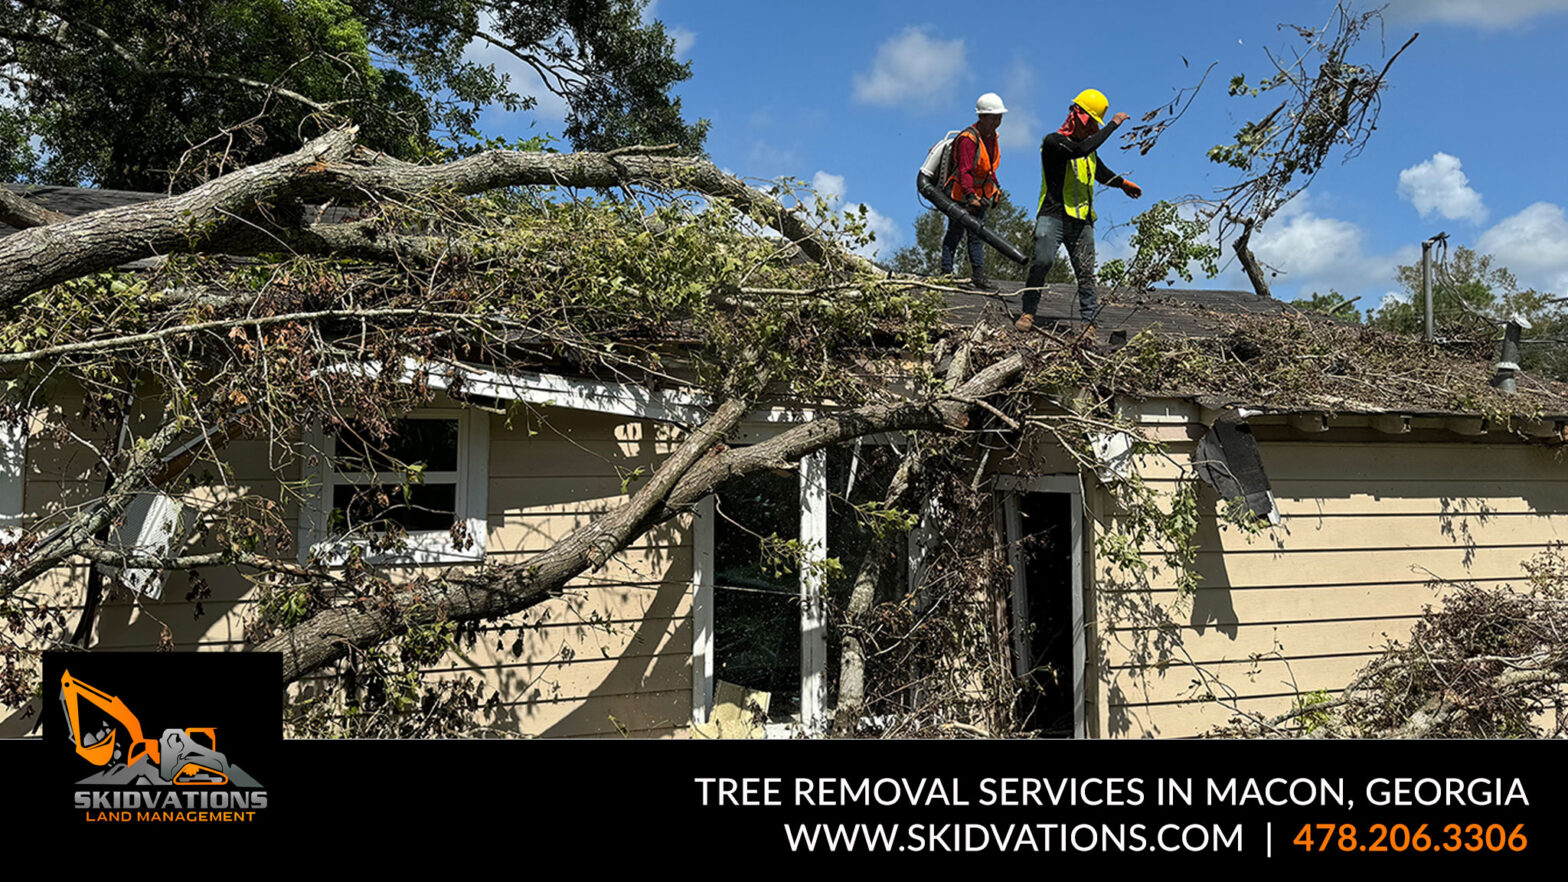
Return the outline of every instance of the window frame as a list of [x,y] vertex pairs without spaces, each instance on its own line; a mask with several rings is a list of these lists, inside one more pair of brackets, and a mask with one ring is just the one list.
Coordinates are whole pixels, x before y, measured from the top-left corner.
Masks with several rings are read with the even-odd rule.
[[426,483],[446,483],[448,474],[455,485],[454,511],[464,521],[472,544],[464,550],[454,544],[450,530],[409,531],[404,548],[372,552],[368,538],[333,538],[328,533],[334,489],[339,486],[362,486],[368,477],[362,472],[339,473],[331,467],[333,436],[316,426],[305,440],[312,459],[306,462],[311,493],[302,508],[298,561],[307,563],[312,555],[331,566],[341,565],[357,547],[365,561],[374,565],[429,565],[482,563],[486,555],[489,440],[489,414],[469,408],[435,407],[416,409],[399,420],[457,420],[458,428],[456,472],[426,472]]
[[1010,475],[998,476],[997,489],[1002,497],[1009,563],[1012,570],[1012,618],[1016,676],[1024,677],[1032,665],[1027,635],[1030,618],[1025,564],[1021,545],[1023,537],[1020,497],[1027,493],[1046,493],[1067,495],[1070,514],[1072,671],[1074,714],[1074,740],[1087,738],[1086,700],[1087,696],[1087,643],[1085,591],[1085,547],[1084,488],[1081,474],[1072,473],[1029,477]]
[[[800,499],[799,539],[806,551],[800,580],[801,708],[799,720],[764,724],[764,731],[767,738],[791,738],[801,734],[815,737],[825,734],[835,708],[829,705],[826,673],[829,655],[827,606],[823,567],[815,566],[830,556],[828,521],[830,502],[827,459],[827,447],[802,457],[797,471]],[[715,611],[717,576],[715,547],[717,516],[714,493],[707,495],[695,507],[693,526],[693,584],[692,724],[701,725],[708,723],[715,705]],[[907,534],[910,558],[909,583],[912,591],[923,574],[920,528]],[[738,443],[755,443],[786,427],[743,432]],[[874,435],[861,438],[861,443],[899,447],[904,440],[886,435]]]

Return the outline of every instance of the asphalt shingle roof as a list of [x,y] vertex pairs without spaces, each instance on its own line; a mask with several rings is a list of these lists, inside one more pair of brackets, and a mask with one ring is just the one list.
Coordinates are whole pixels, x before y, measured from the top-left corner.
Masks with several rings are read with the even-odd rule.
[[[1226,290],[1153,290],[1141,291],[1100,289],[1099,294],[1101,309],[1095,321],[1097,336],[1103,339],[1113,332],[1125,331],[1130,338],[1147,329],[1183,336],[1208,336],[1219,330],[1219,315],[1280,315],[1295,308],[1284,302],[1257,296],[1251,292]],[[1010,322],[1021,312],[1020,282],[996,281],[997,293],[948,292],[949,320],[958,325],[973,325],[985,320],[993,323]],[[1054,324],[1077,328],[1079,313],[1076,285],[1052,284],[1045,286],[1037,313],[1037,324],[1049,328]]]

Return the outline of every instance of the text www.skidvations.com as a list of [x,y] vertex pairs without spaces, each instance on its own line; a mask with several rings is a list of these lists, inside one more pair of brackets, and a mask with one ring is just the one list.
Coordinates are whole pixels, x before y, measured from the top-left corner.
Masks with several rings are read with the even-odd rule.
[[784,825],[785,839],[791,852],[1042,852],[1242,852],[1242,825],[1167,824],[1155,827],[1142,824],[991,824],[969,823],[920,824],[813,823]]

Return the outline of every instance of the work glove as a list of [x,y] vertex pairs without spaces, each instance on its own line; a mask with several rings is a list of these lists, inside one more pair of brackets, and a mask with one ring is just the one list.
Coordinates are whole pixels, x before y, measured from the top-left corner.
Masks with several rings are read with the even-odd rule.
[[1135,199],[1141,197],[1142,189],[1129,179],[1123,178],[1121,183],[1121,187],[1128,196]]
[[977,192],[971,192],[966,196],[965,203],[972,211],[984,208],[983,202],[980,196]]

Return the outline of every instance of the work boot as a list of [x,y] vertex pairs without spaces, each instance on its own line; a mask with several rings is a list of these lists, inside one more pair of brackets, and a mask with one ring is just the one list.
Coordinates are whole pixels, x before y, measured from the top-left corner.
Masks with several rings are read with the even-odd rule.
[[972,277],[970,285],[971,289],[982,292],[994,292],[998,290],[996,285],[988,280],[982,275],[977,274]]
[[1093,323],[1086,323],[1079,339],[1085,342],[1093,342],[1095,338],[1095,327]]
[[1024,313],[1015,321],[1015,328],[1023,333],[1033,329],[1035,316],[1032,314]]

